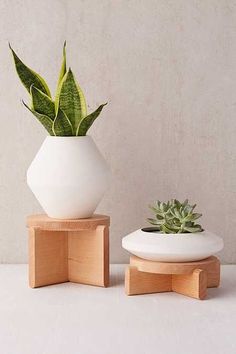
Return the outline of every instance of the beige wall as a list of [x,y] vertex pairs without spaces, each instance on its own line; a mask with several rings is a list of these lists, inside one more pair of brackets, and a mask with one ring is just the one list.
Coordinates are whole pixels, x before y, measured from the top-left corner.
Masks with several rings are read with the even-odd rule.
[[45,131],[21,105],[20,99],[28,97],[15,74],[7,44],[8,40],[26,62],[46,77],[50,85],[55,86],[61,55],[61,47],[65,38],[68,43],[68,59],[84,90],[91,110],[100,103],[109,100],[109,105],[91,130],[91,134],[112,168],[113,178],[111,186],[98,210],[111,215],[111,262],[127,262],[128,256],[121,248],[121,237],[143,225],[149,213],[146,205],[155,199],[186,198],[197,203],[204,216],[202,222],[205,227],[223,236],[226,246],[221,255],[224,262],[231,263],[236,262],[236,170],[236,1],[158,0],[85,0],[40,0],[1,0],[0,5],[0,173],[0,262],[25,262],[27,258],[27,237],[25,227],[26,214],[41,212],[40,207],[26,185],[25,172],[45,136]]

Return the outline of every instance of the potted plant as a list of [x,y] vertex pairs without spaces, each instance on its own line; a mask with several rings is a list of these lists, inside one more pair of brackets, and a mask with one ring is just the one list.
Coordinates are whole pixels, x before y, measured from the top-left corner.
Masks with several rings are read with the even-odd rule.
[[31,112],[44,127],[49,134],[36,155],[27,172],[27,182],[33,193],[49,217],[62,219],[71,218],[84,218],[92,216],[108,185],[109,171],[107,164],[97,148],[92,138],[87,135],[88,130],[101,112],[106,103],[101,105],[93,112],[88,114],[84,95],[71,69],[67,69],[66,60],[66,43],[64,43],[63,52],[63,58],[58,80],[55,98],[53,99],[50,91],[44,79],[38,74],[25,65],[10,46],[18,76],[30,95],[31,101],[30,106],[23,102],[24,106]]
[[148,218],[148,220],[153,226],[140,229],[123,238],[122,243],[123,248],[127,250],[131,253],[141,258],[155,261],[170,262],[184,262],[202,260],[220,251],[223,247],[223,240],[211,232],[203,229],[201,225],[196,222],[202,215],[194,211],[196,205],[190,205],[186,199],[183,203],[175,199],[165,202],[156,201],[153,206],[149,206],[155,215],[155,218]]

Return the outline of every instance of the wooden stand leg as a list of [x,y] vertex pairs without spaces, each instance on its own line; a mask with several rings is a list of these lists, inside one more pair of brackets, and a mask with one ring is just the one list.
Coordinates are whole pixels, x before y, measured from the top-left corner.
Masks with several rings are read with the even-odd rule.
[[43,214],[41,215],[32,215],[27,218],[27,224],[29,231],[29,283],[31,287],[36,287],[65,282],[69,281],[105,287],[109,285],[109,232],[110,218],[105,215],[94,215],[88,218],[80,219],[55,219]]
[[173,291],[188,296],[199,299],[204,299],[207,291],[207,287],[215,287],[219,286],[220,278],[220,261],[214,256],[212,256],[202,260],[194,262],[183,262],[179,263],[167,262],[157,262],[140,258],[135,256],[131,256],[130,261],[130,266],[126,269],[125,283],[125,287],[127,295],[151,293],[166,291]]
[[199,299],[204,299],[206,295],[207,285],[207,272],[204,270],[199,269],[195,269],[192,274],[184,274],[172,275],[172,291],[188,296]]
[[206,271],[207,271],[207,287],[218,287],[220,284],[220,261],[216,258],[215,257],[215,261],[208,267]]
[[68,232],[68,275],[69,281],[87,284],[107,287],[109,284],[109,234],[108,227],[100,225],[94,230],[72,231]]
[[33,288],[53,284],[64,282],[68,281],[67,260],[67,232],[61,231],[49,231],[43,230],[36,228],[30,228],[29,231],[29,285]]
[[142,272],[138,271],[138,269],[134,266],[128,266],[126,270],[125,279],[125,290],[127,295],[134,295],[152,293],[163,292],[167,292],[172,290],[171,283],[171,275],[157,274]]

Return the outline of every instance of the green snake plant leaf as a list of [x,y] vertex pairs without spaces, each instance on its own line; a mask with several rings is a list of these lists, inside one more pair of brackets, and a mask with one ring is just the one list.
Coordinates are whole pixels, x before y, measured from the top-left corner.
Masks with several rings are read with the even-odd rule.
[[17,55],[9,44],[13,57],[17,73],[21,81],[29,93],[31,85],[33,85],[44,93],[50,97],[51,97],[50,91],[44,79],[38,74],[24,64]]
[[86,134],[88,130],[91,126],[97,117],[98,117],[102,110],[105,105],[107,105],[107,103],[100,105],[94,112],[90,114],[82,120],[77,129],[76,134],[78,136],[82,136],[86,135]]
[[57,92],[55,106],[56,104],[56,113],[59,107],[65,113],[72,125],[75,132],[78,126],[81,121],[86,115],[86,102],[82,90],[78,86],[70,68],[64,76],[62,80],[60,85],[59,92]]
[[65,40],[63,47],[63,57],[60,71],[57,85],[57,91],[59,90],[60,84],[62,80],[66,73],[66,42]]
[[34,115],[44,127],[48,132],[49,134],[53,136],[54,134],[53,130],[52,129],[53,122],[52,121],[47,115],[41,114],[37,112],[29,107],[28,107],[24,101],[22,101],[24,105],[30,112],[34,114]]
[[55,136],[73,136],[73,129],[72,125],[70,121],[64,112],[59,108],[58,111],[57,115],[53,123],[52,129]]
[[55,116],[55,107],[54,103],[49,96],[48,96],[38,89],[32,85],[30,90],[32,101],[32,109],[37,112],[41,114],[43,114],[54,120]]

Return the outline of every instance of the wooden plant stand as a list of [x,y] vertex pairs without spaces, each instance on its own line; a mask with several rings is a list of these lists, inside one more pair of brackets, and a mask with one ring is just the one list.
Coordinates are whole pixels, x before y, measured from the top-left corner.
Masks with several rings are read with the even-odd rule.
[[54,219],[50,218],[45,215],[32,215],[27,218],[27,226],[29,229],[29,284],[32,288],[70,281],[78,283],[107,287],[109,283],[109,216],[97,215],[87,219],[65,220]]
[[135,256],[130,256],[130,265],[127,267],[125,277],[125,290],[127,295],[133,295],[173,291],[184,295],[199,299],[204,299],[206,295],[208,287],[218,287],[220,280],[220,262],[216,257],[212,256],[203,260],[194,262],[178,263],[170,263],[145,260]]

